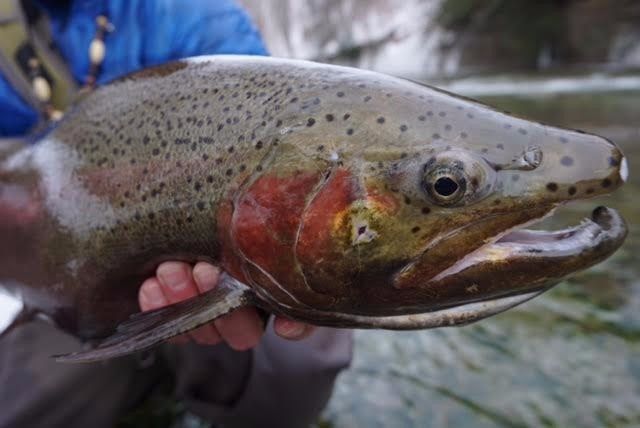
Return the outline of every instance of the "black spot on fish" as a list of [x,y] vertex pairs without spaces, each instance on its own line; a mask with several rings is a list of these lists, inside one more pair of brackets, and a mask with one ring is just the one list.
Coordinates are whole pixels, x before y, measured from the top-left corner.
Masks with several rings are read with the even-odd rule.
[[472,113],[467,113],[467,118],[472,119],[475,117]]
[[416,233],[420,231],[420,227],[418,226],[414,226],[411,230],[411,232],[415,234]]
[[363,102],[367,102],[371,100],[372,99],[371,96],[365,96],[363,100],[365,101]]
[[595,190],[592,188],[587,188],[586,190],[586,194],[590,194],[594,193]]
[[402,124],[399,128],[401,132],[403,132],[407,131],[408,128],[406,124]]
[[572,186],[568,188],[568,194],[572,196],[576,194],[577,190],[576,187]]
[[334,116],[331,114],[327,114],[326,113],[325,118],[327,122],[332,122],[334,120]]
[[383,117],[378,117],[377,119],[377,123],[381,124],[385,123],[385,118]]
[[233,175],[233,170],[231,169],[227,169],[225,173],[228,177],[229,176]]
[[353,135],[354,131],[352,128],[348,128],[350,129],[347,129],[346,134],[349,135]]
[[521,177],[517,174],[513,174],[511,177],[511,179],[513,182],[517,182],[520,178]]
[[299,98],[295,97],[291,99],[290,102],[291,103],[295,103],[299,100],[297,99]]
[[551,182],[547,184],[546,187],[549,191],[554,192],[558,190],[558,185],[556,183],[552,182]]
[[340,91],[341,92],[337,92],[336,95],[338,97],[344,97],[345,93],[344,95],[344,92]]
[[205,209],[205,203],[202,201],[198,201],[196,205],[199,210],[202,211]]
[[160,151],[158,148],[154,148],[152,151],[152,155],[156,156],[159,155]]
[[497,148],[501,150],[504,150],[504,145],[501,143],[500,143],[496,145]]
[[315,123],[316,122],[314,118],[309,118],[307,121],[307,122],[306,126],[309,127],[313,126]]
[[425,121],[426,119],[427,118],[423,115],[419,115],[421,116],[418,116],[418,120],[421,121]]
[[411,202],[411,200],[408,196],[404,195],[404,200],[405,204],[410,205],[411,205],[412,200]]
[[347,121],[345,120],[347,120],[352,116],[348,113],[346,113],[345,115],[344,113],[343,120]]
[[603,188],[607,188],[610,187],[612,183],[610,179],[606,178],[603,180],[602,180],[601,184]]
[[426,206],[421,209],[422,214],[426,215],[430,213],[431,211],[432,210],[428,207]]
[[574,164],[574,160],[572,157],[568,156],[563,156],[560,161],[563,166],[571,166]]
[[433,135],[432,133],[432,137],[435,141],[436,140],[441,138],[440,134],[436,133],[434,133]]
[[525,129],[521,128],[517,130],[519,131],[518,132],[523,135],[527,135],[528,132]]

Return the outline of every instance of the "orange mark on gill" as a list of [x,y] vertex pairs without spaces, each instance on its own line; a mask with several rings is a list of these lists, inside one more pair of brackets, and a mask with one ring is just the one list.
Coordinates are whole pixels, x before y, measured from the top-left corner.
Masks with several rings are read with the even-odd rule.
[[378,188],[370,185],[367,188],[367,198],[368,202],[375,206],[377,210],[384,214],[388,215],[392,215],[397,213],[400,207],[400,203],[398,199],[391,193],[382,191]]

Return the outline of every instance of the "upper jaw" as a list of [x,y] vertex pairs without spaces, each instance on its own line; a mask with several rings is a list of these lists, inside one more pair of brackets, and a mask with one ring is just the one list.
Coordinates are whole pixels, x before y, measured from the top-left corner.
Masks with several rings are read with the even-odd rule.
[[513,254],[541,254],[545,257],[558,257],[570,255],[579,256],[582,252],[601,247],[608,243],[622,242],[627,232],[626,223],[616,210],[601,206],[594,209],[590,218],[585,218],[580,225],[556,231],[548,231],[520,229],[511,232],[498,239],[493,245],[505,247]]

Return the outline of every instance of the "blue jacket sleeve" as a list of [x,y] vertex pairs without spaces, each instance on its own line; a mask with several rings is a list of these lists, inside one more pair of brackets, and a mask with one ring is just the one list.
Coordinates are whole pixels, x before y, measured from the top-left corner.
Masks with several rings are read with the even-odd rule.
[[[39,0],[40,4],[50,18],[53,38],[76,80],[83,83],[89,70],[88,47],[96,31],[95,18],[101,14],[106,14],[115,28],[114,32],[107,35],[105,40],[106,54],[97,83],[102,84],[128,73],[153,65],[184,57],[208,54],[244,54],[267,55],[266,50],[258,32],[245,12],[233,0],[113,0],[97,1],[73,0],[67,8],[62,8],[58,0]],[[13,136],[26,133],[35,123],[37,117],[9,86],[0,74],[0,136]]]

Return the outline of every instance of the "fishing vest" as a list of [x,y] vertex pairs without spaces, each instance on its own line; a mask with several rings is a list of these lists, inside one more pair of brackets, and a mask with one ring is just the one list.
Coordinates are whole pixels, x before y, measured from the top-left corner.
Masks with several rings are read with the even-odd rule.
[[51,34],[49,19],[29,0],[0,0],[0,72],[26,103],[39,113],[41,122],[49,120],[55,112],[63,112],[71,102],[79,87],[73,78],[67,65],[55,47]]

